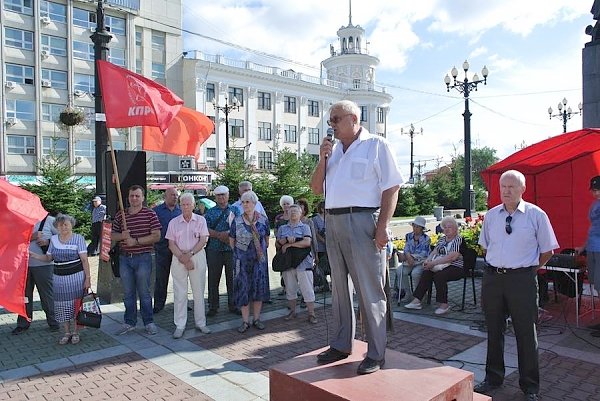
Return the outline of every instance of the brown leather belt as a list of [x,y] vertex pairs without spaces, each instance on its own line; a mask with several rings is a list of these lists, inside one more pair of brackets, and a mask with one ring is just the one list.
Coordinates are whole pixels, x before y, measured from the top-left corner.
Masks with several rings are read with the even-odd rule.
[[334,208],[326,209],[327,213],[333,215],[349,214],[353,213],[364,212],[373,212],[379,209],[378,207],[345,207],[343,208]]

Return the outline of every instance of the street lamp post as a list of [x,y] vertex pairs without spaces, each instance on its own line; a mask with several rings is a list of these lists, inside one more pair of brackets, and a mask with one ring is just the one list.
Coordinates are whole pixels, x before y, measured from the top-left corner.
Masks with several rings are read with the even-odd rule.
[[582,114],[582,105],[581,101],[578,105],[579,112],[573,112],[571,107],[567,107],[568,100],[564,97],[561,103],[560,101],[557,106],[558,110],[557,114],[553,114],[553,110],[551,106],[548,109],[549,118],[551,119],[555,117],[562,120],[563,124],[563,133],[567,133],[567,121],[574,115],[578,115]]
[[401,134],[406,134],[410,136],[410,177],[409,182],[414,185],[414,178],[413,174],[414,170],[414,143],[413,139],[415,135],[419,134],[423,134],[423,128],[420,129],[420,131],[416,131],[413,124],[411,122],[410,128],[408,132],[404,132],[403,128],[402,130],[401,128]]
[[225,148],[225,152],[226,162],[229,158],[229,122],[228,118],[230,113],[233,111],[238,111],[240,107],[240,103],[236,97],[233,98],[233,103],[229,103],[226,95],[225,98],[225,106],[219,106],[215,98],[213,98],[212,102],[216,112],[221,111],[225,114],[226,134]]
[[484,79],[480,79],[476,72],[470,82],[467,76],[469,65],[466,59],[462,66],[465,76],[463,81],[457,81],[458,71],[454,66],[451,71],[452,79],[447,73],[444,79],[448,93],[452,87],[464,95],[465,110],[463,114],[464,118],[464,178],[465,184],[463,194],[463,205],[465,205],[465,212],[464,217],[470,217],[475,206],[475,195],[472,183],[471,137],[470,126],[470,122],[471,114],[469,110],[469,95],[472,90],[477,91],[477,87],[480,82],[486,85],[489,71],[485,65],[481,72]]

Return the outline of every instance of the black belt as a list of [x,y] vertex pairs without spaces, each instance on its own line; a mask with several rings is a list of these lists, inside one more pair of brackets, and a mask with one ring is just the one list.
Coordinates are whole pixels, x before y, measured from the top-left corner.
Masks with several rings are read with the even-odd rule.
[[83,271],[83,266],[81,261],[82,260],[78,259],[74,261],[64,262],[54,262],[54,274],[60,276],[70,275],[76,273]]
[[137,253],[125,252],[120,252],[120,255],[123,256],[128,257],[132,257],[146,254],[151,252],[141,252]]
[[373,212],[379,209],[378,207],[345,207],[343,208],[334,208],[326,209],[327,213],[333,215],[349,214],[353,213],[362,212]]
[[489,264],[485,266],[493,273],[501,274],[522,273],[538,267],[539,266],[531,266],[515,268],[510,268],[496,267]]

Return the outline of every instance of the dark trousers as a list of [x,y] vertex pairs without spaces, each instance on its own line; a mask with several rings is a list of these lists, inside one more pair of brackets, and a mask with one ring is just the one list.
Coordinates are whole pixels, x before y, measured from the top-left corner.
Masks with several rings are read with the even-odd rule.
[[[53,265],[45,265],[47,266],[29,267],[28,270],[25,291],[25,296],[28,301],[26,304],[26,312],[28,317],[32,319],[33,307],[33,291],[35,285],[37,287],[41,302],[42,308],[46,315],[47,324],[51,327],[59,327],[55,319],[53,289]],[[25,318],[19,315],[17,319],[17,327],[29,328],[30,323]]]
[[233,293],[233,253],[230,251],[216,251],[207,249],[206,253],[208,269],[208,292],[209,310],[218,310],[219,306],[219,286],[223,269],[224,266],[228,301],[228,306],[230,310],[236,309],[235,308]]
[[482,284],[482,305],[488,332],[488,340],[486,370],[486,381],[494,385],[499,385],[503,383],[505,373],[504,352],[504,332],[506,328],[506,316],[511,316],[517,344],[520,389],[526,394],[539,392],[539,372],[538,349],[536,326],[538,311],[537,301],[538,289],[536,268],[524,269],[510,273],[498,273],[492,268],[485,268]]
[[156,268],[155,275],[154,298],[154,308],[159,310],[164,308],[166,301],[168,282],[169,282],[170,268],[173,256],[170,250],[167,247],[166,250],[161,249],[160,251],[156,250],[155,252]]
[[102,222],[96,222],[92,223],[91,230],[91,241],[87,248],[88,257],[89,256],[99,253],[99,245],[101,236],[102,226]]
[[435,283],[436,293],[436,301],[439,303],[448,303],[448,282],[458,280],[464,278],[464,268],[451,265],[438,272],[434,272],[430,270],[424,270],[422,274],[416,289],[413,291],[413,296],[421,301],[425,294],[431,287],[432,283]]

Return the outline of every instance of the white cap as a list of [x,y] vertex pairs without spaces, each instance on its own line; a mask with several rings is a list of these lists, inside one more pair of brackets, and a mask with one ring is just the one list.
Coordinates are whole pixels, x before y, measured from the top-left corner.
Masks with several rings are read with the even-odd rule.
[[213,192],[215,195],[228,194],[229,192],[229,191],[228,187],[222,185],[217,187],[213,190]]

